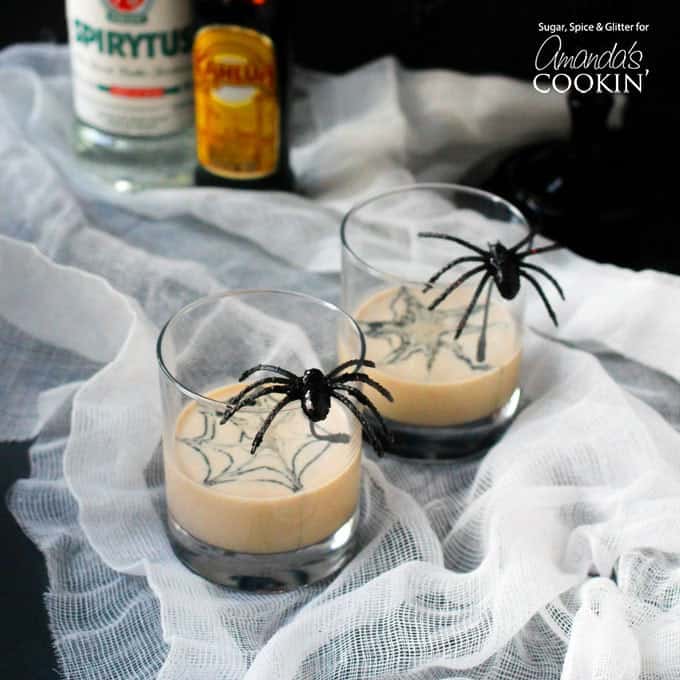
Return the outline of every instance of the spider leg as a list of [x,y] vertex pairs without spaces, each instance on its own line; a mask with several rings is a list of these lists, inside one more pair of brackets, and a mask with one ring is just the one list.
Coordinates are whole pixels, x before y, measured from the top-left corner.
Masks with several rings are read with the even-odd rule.
[[346,406],[349,411],[356,417],[360,424],[367,440],[374,448],[377,455],[381,457],[384,451],[384,446],[388,441],[383,442],[383,440],[379,434],[375,432],[372,425],[358,409],[350,399],[341,394],[335,394],[334,397],[339,401]]
[[241,401],[246,394],[254,389],[266,384],[284,384],[289,382],[288,379],[280,377],[267,377],[249,384],[238,393],[229,399],[228,401],[234,403]]
[[482,328],[479,338],[477,349],[477,354],[476,358],[478,362],[482,362],[485,360],[486,352],[486,337],[491,294],[492,294],[493,284],[493,280],[489,284],[485,305]]
[[471,262],[475,261],[478,262],[485,261],[484,259],[478,256],[467,256],[458,258],[448,263],[433,275],[425,284],[422,291],[424,293],[430,290],[435,282],[445,273],[458,264],[465,262]]
[[560,285],[557,281],[551,274],[541,267],[534,265],[530,263],[521,263],[521,267],[531,269],[545,276],[554,286],[563,300],[566,299],[562,289]]
[[264,421],[253,439],[251,447],[251,455],[254,455],[257,449],[261,444],[265,434],[275,418],[284,407],[298,398],[290,395],[280,401],[272,410]]
[[377,435],[375,431],[373,423],[369,422],[364,415],[348,397],[338,392],[334,392],[332,396],[350,410],[350,411],[357,419],[360,423],[368,440],[373,440]]
[[269,386],[265,386],[258,392],[248,397],[248,401],[253,403],[262,397],[271,394],[291,394],[291,387],[288,385],[271,385]]
[[291,379],[296,379],[297,377],[294,373],[280,367],[268,364],[259,364],[250,368],[241,374],[239,381],[241,382],[254,373],[260,371],[268,371],[279,374]]
[[289,394],[290,388],[285,385],[274,385],[269,387],[265,387],[255,394],[249,396],[247,399],[227,404],[225,411],[220,421],[220,425],[225,424],[237,411],[246,406],[250,406],[255,405],[257,399],[258,399],[269,394],[277,393],[282,394]]
[[485,257],[489,254],[482,249],[467,241],[457,237],[446,234],[431,232],[420,232],[417,236],[424,238],[434,238],[452,241],[470,249],[482,256]]
[[379,383],[364,373],[357,373],[355,374],[347,374],[340,376],[332,381],[331,386],[344,383],[355,381],[367,384],[375,389],[389,401],[392,402],[393,398],[390,392]]
[[520,276],[527,279],[532,284],[539,294],[555,326],[559,326],[557,320],[555,313],[552,308],[539,283],[530,275],[525,272],[520,271]]
[[373,368],[375,367],[375,363],[373,361],[357,359],[351,359],[353,360],[346,361],[342,363],[336,367],[327,374],[326,378],[330,379],[347,368],[354,366],[367,366]]
[[443,293],[438,296],[428,307],[430,311],[434,310],[437,306],[467,279],[486,269],[486,264],[473,269],[462,275],[446,288]]
[[228,402],[225,408],[225,410],[219,422],[220,426],[224,424],[243,407],[254,404],[254,401],[247,399],[232,404]]
[[521,260],[527,257],[564,248],[561,245],[554,243],[544,247],[528,249],[522,252],[517,253]]
[[486,282],[491,276],[491,274],[487,272],[482,278],[465,312],[458,325],[455,336],[456,341],[459,338],[474,308]]
[[[368,408],[376,419],[379,424],[380,428],[385,436],[389,436],[389,431],[386,424],[377,408],[367,396],[355,387],[348,385],[337,385],[333,388],[346,392],[364,406]],[[334,393],[333,396],[337,396]]]

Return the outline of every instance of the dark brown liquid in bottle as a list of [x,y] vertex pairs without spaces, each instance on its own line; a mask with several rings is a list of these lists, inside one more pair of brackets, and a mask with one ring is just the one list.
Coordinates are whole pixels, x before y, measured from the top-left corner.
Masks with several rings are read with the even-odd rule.
[[[194,66],[198,165],[195,174],[195,184],[250,189],[293,190],[293,177],[289,162],[290,60],[290,0],[193,0],[197,34],[194,49]],[[221,44],[237,44],[234,48],[225,48],[229,53],[241,50],[245,57],[231,54],[219,55],[221,34],[226,36]],[[216,94],[235,98],[235,103],[215,103]],[[238,97],[251,98],[253,111],[248,111],[249,103],[240,104]],[[255,97],[248,94],[263,87]],[[210,59],[203,58],[210,49]],[[210,37],[205,37],[208,31],[214,31]],[[197,78],[197,67],[202,75]]]

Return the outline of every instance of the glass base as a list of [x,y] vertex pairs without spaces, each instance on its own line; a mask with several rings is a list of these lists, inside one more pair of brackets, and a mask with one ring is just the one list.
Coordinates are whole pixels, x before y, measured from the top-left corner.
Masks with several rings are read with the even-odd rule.
[[74,147],[81,161],[89,170],[119,191],[128,192],[151,188],[192,186],[195,163],[195,144],[193,128],[176,134],[159,137],[129,137],[108,133],[76,120],[74,127]]
[[394,438],[394,442],[385,454],[412,461],[431,462],[472,459],[480,456],[503,436],[519,410],[521,390],[518,386],[504,406],[486,418],[461,425],[446,427],[429,427],[404,424],[386,419],[386,423]]
[[336,573],[352,558],[356,551],[356,536],[359,519],[359,507],[351,518],[331,535],[318,543],[288,552],[258,554],[233,552],[203,542],[186,531],[172,516],[168,515],[167,524],[170,541],[176,556],[192,571],[212,582],[241,590],[258,591],[279,591],[312,584]]

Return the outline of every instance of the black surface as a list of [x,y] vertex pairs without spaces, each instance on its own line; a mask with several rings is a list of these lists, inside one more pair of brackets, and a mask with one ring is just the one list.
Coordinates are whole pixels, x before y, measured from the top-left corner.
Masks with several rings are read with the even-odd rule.
[[47,616],[43,602],[43,595],[47,589],[47,575],[42,555],[33,544],[23,533],[7,509],[5,500],[8,489],[16,479],[29,476],[28,443],[0,443],[0,487],[3,501],[0,508],[0,539],[4,548],[3,557],[0,561],[0,601],[2,605],[2,649],[0,653],[0,678],[11,680],[52,680],[59,677],[47,625]]

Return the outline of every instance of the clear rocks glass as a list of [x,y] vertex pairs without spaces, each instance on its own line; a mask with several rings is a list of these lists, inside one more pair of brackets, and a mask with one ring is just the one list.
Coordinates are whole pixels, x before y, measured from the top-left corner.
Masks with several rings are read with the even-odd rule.
[[[333,400],[327,419],[312,425],[303,412],[298,400],[279,411],[254,454],[250,451],[254,437],[283,394],[268,394],[239,410],[225,423],[221,423],[227,401],[246,385],[238,379],[244,371],[259,364],[271,364],[300,375],[313,366],[327,373],[338,364],[339,345],[355,359],[364,358],[364,340],[357,323],[336,306],[307,295],[277,290],[241,290],[203,298],[187,306],[170,319],[157,339],[163,411],[163,441],[168,533],[176,554],[191,570],[217,583],[243,589],[280,589],[311,583],[337,572],[354,554],[359,512],[362,436],[359,423],[339,402]],[[275,374],[259,371],[248,378],[247,383]]]
[[[345,215],[342,224],[342,306],[356,318],[366,338],[366,357],[378,365],[368,372],[392,392],[393,404],[379,396],[374,401],[387,421],[394,438],[391,454],[414,460],[448,460],[478,455],[499,439],[516,413],[520,400],[519,372],[521,359],[524,289],[512,300],[503,299],[490,277],[479,287],[486,271],[480,269],[429,309],[460,277],[481,265],[479,261],[463,260],[443,273],[426,293],[422,291],[432,276],[454,260],[479,256],[471,247],[450,240],[419,236],[420,232],[441,234],[461,239],[486,252],[497,241],[509,247],[528,237],[528,226],[520,212],[507,202],[491,194],[468,187],[445,184],[417,184],[390,190],[360,202]],[[457,331],[469,307],[470,313],[460,335]]]

